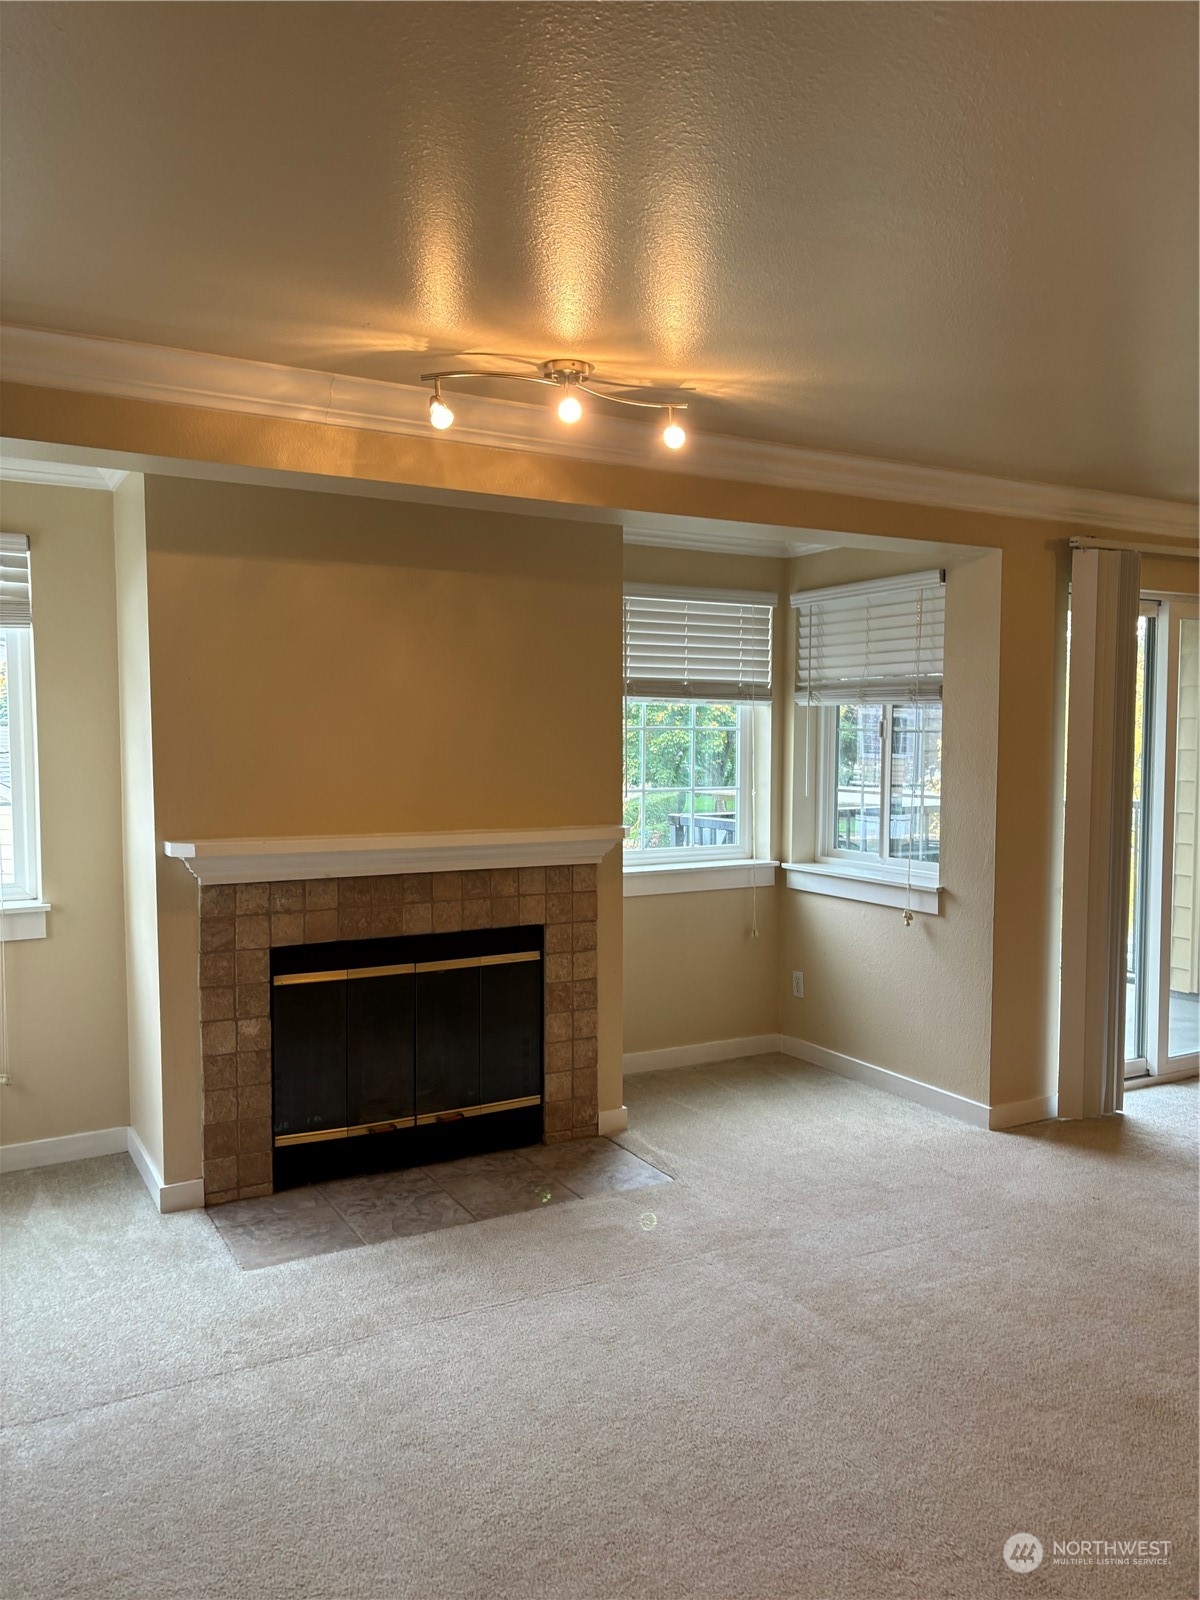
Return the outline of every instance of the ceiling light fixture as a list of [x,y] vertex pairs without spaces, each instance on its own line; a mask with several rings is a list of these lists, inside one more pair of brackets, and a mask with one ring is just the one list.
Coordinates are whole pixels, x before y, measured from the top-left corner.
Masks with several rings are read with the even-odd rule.
[[686,432],[675,420],[674,412],[688,409],[686,402],[636,399],[627,394],[605,392],[612,389],[634,390],[637,386],[596,377],[593,363],[574,358],[559,358],[542,362],[538,376],[527,373],[474,370],[441,371],[421,375],[421,382],[434,384],[434,391],[429,407],[431,424],[437,429],[446,429],[454,422],[454,414],[441,398],[442,382],[466,379],[533,382],[563,390],[557,409],[558,418],[568,426],[576,423],[585,415],[581,394],[586,393],[596,399],[613,403],[667,412],[667,424],[662,433],[662,441],[668,449],[679,450],[687,440]]
[[575,394],[568,392],[559,403],[557,411],[560,420],[568,424],[572,424],[580,420],[583,414],[583,407],[581,402]]
[[429,400],[429,414],[431,425],[438,430],[448,429],[454,422],[454,411],[442,400],[440,382],[435,382],[434,393]]
[[667,406],[668,420],[662,436],[664,444],[670,449],[678,450],[685,444],[687,435],[683,427],[674,420],[674,406]]

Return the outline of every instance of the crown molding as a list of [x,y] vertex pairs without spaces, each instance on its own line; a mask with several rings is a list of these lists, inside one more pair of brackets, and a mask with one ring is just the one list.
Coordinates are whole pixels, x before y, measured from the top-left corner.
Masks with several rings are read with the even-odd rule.
[[687,524],[673,527],[666,524],[651,526],[629,521],[623,524],[623,542],[630,545],[755,556],[764,558],[785,559],[814,554],[834,547],[827,541],[819,542],[792,536],[787,529],[764,529],[756,525],[744,527],[724,522],[713,522],[709,528],[690,518]]
[[[1195,539],[1199,525],[1196,505],[1087,489],[1024,481],[692,432],[691,449],[682,456],[661,451],[646,426],[599,414],[590,417],[587,433],[564,436],[547,426],[543,407],[455,392],[455,433],[442,444],[464,443],[612,465],[633,465],[684,476],[693,474],[765,485],[1057,522],[1103,530],[1123,530],[1176,539]],[[0,378],[13,383],[428,438],[428,389],[185,350],[14,326],[0,328]]]
[[30,483],[59,487],[87,489],[111,493],[125,479],[126,473],[121,470],[53,460],[37,460],[2,457],[0,461],[0,481]]

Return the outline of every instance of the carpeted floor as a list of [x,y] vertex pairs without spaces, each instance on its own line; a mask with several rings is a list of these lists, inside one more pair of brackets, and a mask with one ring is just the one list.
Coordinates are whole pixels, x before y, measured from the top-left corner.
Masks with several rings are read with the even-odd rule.
[[[981,1600],[1002,1595],[1193,1597],[1196,1592],[1196,1084],[1163,1086],[1129,1096],[1125,1118],[991,1135],[779,1056],[629,1079],[629,1148],[676,1178],[672,1183],[242,1273],[204,1213],[158,1217],[124,1156],[4,1178],[4,1595],[19,1600],[666,1600]],[[1172,1540],[1166,1567],[1054,1565],[1053,1540]],[[1001,1548],[1018,1531],[1037,1536],[1046,1553],[1035,1574],[1009,1572]]]

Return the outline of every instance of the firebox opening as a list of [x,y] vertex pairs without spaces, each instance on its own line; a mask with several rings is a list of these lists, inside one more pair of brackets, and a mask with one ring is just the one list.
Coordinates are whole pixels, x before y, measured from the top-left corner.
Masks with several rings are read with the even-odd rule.
[[543,1136],[543,928],[525,927],[276,947],[271,952],[273,1124],[273,1179],[276,1190],[323,1179],[434,1162],[477,1152],[537,1143]]

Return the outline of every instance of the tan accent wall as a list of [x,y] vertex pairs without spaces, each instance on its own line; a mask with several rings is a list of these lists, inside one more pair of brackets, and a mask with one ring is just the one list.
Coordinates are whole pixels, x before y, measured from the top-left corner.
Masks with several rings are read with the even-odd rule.
[[[616,823],[620,812],[620,531],[610,527],[180,479],[146,480],[156,833],[164,839],[516,828]],[[198,1174],[201,1082],[197,1004],[196,888],[183,865],[160,856],[158,911],[163,1007],[165,1174],[168,1183]],[[619,878],[605,862],[600,875],[600,1107],[620,1106],[621,1002]]]
[[[779,890],[770,887],[631,897],[624,901],[624,1045],[626,1056],[670,1047],[778,1033]],[[773,592],[779,597],[774,638],[776,685],[783,667],[786,626],[786,561],[774,559],[627,544],[624,553],[624,579],[700,588]],[[777,692],[772,709],[770,751],[756,750],[771,777],[762,783],[761,848],[777,857],[781,798],[779,751],[784,700]]]
[[3,1142],[17,1143],[128,1124],[124,930],[121,866],[121,783],[118,756],[117,656],[111,497],[101,492],[5,483],[1,519],[4,529],[30,537],[34,623],[34,659],[44,895],[51,903],[46,938],[3,945],[3,997],[12,1085],[0,1091]]
[[[947,568],[945,670],[943,707],[942,894],[940,916],[917,915],[907,928],[900,909],[781,889],[779,992],[781,1033],[987,1103],[992,1046],[993,950],[1000,589],[1000,555],[971,554]],[[806,558],[794,565],[793,584],[799,590],[921,569],[902,557],[839,551]],[[798,709],[785,761],[791,831],[788,856],[804,859],[813,843],[817,762],[813,757],[808,800],[803,795],[803,731],[807,713]],[[791,971],[804,972],[805,998],[792,998]]]
[[1182,557],[1142,556],[1141,586],[1143,593],[1163,593],[1196,596],[1200,577],[1200,563],[1195,556],[1186,559]]

